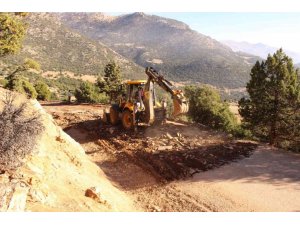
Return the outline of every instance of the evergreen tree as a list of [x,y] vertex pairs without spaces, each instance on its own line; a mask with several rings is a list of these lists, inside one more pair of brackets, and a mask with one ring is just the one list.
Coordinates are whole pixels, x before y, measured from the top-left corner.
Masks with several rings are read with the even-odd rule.
[[37,99],[40,100],[44,100],[48,101],[51,97],[51,93],[47,84],[41,81],[38,81],[35,85],[34,87],[37,93]]
[[12,76],[10,78],[5,86],[5,88],[10,90],[18,92],[22,94],[24,94],[29,98],[36,99],[37,95],[37,93],[34,87],[25,77],[21,76]]
[[76,89],[74,94],[76,98],[79,103],[107,103],[107,96],[104,94],[99,93],[99,90],[97,86],[89,82],[85,81],[81,83],[80,87]]
[[280,48],[273,56],[269,55],[266,61],[259,62],[257,61],[253,67],[250,74],[251,78],[247,85],[247,90],[249,94],[249,98],[242,98],[239,102],[239,111],[243,119],[243,125],[251,130],[253,134],[262,139],[268,140],[270,144],[278,146],[287,147],[292,145],[299,140],[299,129],[300,117],[299,113],[300,105],[300,90],[298,72],[294,67],[292,60]]
[[110,63],[106,65],[104,70],[104,74],[103,78],[101,77],[98,78],[96,83],[100,90],[100,92],[103,92],[109,95],[110,95],[113,93],[117,93],[121,90],[119,88],[122,82],[121,72],[120,71],[120,67],[114,62],[110,62]]
[[21,17],[25,16],[24,14],[20,13],[0,13],[0,57],[7,56],[5,55],[13,54],[19,51],[22,45],[22,42],[26,32],[26,25],[22,22]]

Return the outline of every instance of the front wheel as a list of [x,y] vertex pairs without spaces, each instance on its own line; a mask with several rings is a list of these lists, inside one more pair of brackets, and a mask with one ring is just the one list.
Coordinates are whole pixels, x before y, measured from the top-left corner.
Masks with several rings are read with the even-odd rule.
[[123,127],[127,130],[133,129],[134,125],[133,117],[133,113],[131,111],[127,110],[125,110],[122,114],[122,121]]

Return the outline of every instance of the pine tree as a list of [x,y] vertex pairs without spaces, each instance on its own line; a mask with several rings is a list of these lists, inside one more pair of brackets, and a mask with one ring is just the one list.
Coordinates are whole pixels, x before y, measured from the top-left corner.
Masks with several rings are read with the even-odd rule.
[[251,130],[255,136],[265,140],[268,140],[271,145],[281,146],[286,145],[291,145],[299,139],[300,107],[300,91],[298,71],[294,67],[292,60],[280,48],[273,56],[269,55],[266,61],[259,62],[257,61],[253,67],[250,74],[251,78],[247,85],[247,90],[249,94],[249,98],[242,98],[239,102],[239,111],[243,119],[243,125]]
[[101,93],[102,92],[103,92],[107,94],[115,93],[119,92],[119,88],[122,82],[121,71],[119,66],[114,62],[109,62],[105,67],[104,72],[104,76],[97,79],[97,85],[99,88]]
[[20,13],[0,13],[0,57],[7,56],[5,55],[13,54],[19,51],[22,45],[22,42],[26,32],[26,24],[23,23],[21,18],[25,16],[24,14]]

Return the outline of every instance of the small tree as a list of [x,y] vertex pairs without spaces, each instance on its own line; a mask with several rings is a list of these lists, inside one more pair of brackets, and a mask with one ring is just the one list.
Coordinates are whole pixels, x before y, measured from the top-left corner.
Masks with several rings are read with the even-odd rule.
[[16,14],[8,13],[0,13],[0,57],[7,56],[5,55],[13,54],[19,51],[22,45],[22,42],[26,32],[26,25],[22,22],[21,17],[25,16],[23,15],[25,14],[14,13]]
[[29,69],[40,70],[40,64],[34,60],[29,58],[27,58],[23,61],[25,62],[21,65],[19,65],[14,69],[15,70],[8,75],[8,79],[10,79],[14,76],[18,75],[21,72],[28,71]]
[[100,94],[99,91],[99,89],[93,84],[89,82],[82,82],[80,86],[80,87],[75,90],[75,96],[76,98],[79,103],[107,103],[107,98],[104,94]]
[[23,65],[24,69],[24,70],[33,69],[39,71],[41,68],[40,64],[36,61],[32,59],[28,58],[26,58]]
[[280,48],[273,56],[269,55],[266,61],[256,62],[251,71],[251,78],[247,85],[247,90],[249,94],[249,98],[242,98],[239,102],[239,111],[243,119],[243,125],[252,131],[255,135],[263,140],[267,140],[271,145],[282,146],[282,144],[289,145],[297,140],[299,141],[300,133],[300,111],[300,90],[299,77],[293,65],[292,59],[287,56]]
[[189,100],[189,116],[195,121],[201,123],[210,127],[223,130],[229,132],[234,133],[238,126],[237,121],[233,113],[229,109],[228,105],[222,101],[219,93],[213,89],[206,86],[199,87],[193,86],[187,86],[185,89],[185,93]]
[[44,126],[41,120],[39,115],[31,111],[28,107],[28,103],[23,103],[18,105],[14,102],[15,96],[11,94],[7,94],[5,98],[0,100],[2,100],[5,107],[0,110],[0,170],[14,170],[21,165],[22,165],[24,157],[32,152],[42,131],[44,130]]
[[103,78],[101,77],[98,78],[97,81],[96,85],[99,87],[100,91],[106,93],[107,95],[111,95],[113,93],[118,94],[120,91],[119,86],[121,85],[122,81],[122,77],[120,71],[120,67],[114,62],[110,62],[110,63],[106,65],[104,70],[104,74]]
[[51,93],[47,84],[41,81],[39,81],[34,85],[36,86],[34,86],[37,93],[37,99],[40,100],[46,100],[46,101],[50,99],[51,97]]
[[37,95],[37,93],[35,89],[31,83],[25,78],[21,76],[11,76],[13,77],[9,77],[8,81],[5,87],[7,89],[18,92],[22,94],[24,94],[29,98],[36,99]]

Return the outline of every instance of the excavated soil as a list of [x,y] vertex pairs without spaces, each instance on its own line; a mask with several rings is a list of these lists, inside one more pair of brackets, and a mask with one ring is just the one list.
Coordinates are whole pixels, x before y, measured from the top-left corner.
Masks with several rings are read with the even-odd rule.
[[216,211],[216,209],[176,187],[175,180],[187,180],[196,174],[213,169],[249,156],[253,153],[257,145],[251,142],[235,141],[225,134],[213,131],[201,125],[170,121],[165,124],[149,127],[140,125],[137,132],[126,131],[120,126],[112,126],[101,122],[101,116],[105,106],[101,105],[87,106],[83,105],[59,105],[43,104],[44,108],[51,113],[57,124],[61,126],[67,133],[83,146],[87,154],[104,172],[113,184],[125,191],[134,199],[137,208],[141,208],[145,211]]

